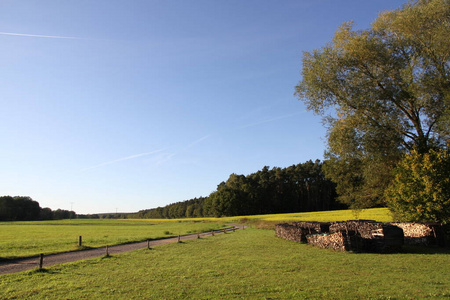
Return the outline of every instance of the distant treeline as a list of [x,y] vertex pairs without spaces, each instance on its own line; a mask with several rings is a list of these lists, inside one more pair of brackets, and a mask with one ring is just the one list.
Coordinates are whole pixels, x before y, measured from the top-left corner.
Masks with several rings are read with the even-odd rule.
[[71,211],[58,209],[56,210],[52,210],[49,208],[41,208],[38,202],[33,200],[29,197],[23,196],[0,196],[0,221],[20,221],[43,220],[68,219],[72,218],[76,218],[75,212]]
[[157,208],[139,211],[138,213],[128,215],[129,218],[173,218],[196,217],[215,217],[228,216],[301,212],[343,209],[348,207],[337,202],[335,184],[326,178],[322,170],[323,163],[317,160],[314,162],[310,161],[285,168],[275,167],[271,169],[266,166],[260,171],[246,176],[242,175],[231,174],[226,182],[220,183],[215,191],[207,197],[202,197],[184,201]]
[[129,218],[129,215],[134,213],[99,213],[95,214],[77,214],[77,218],[80,219],[125,219]]

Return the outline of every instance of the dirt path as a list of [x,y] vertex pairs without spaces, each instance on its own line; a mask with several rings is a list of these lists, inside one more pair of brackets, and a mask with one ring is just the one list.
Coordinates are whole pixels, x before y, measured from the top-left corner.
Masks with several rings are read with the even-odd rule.
[[[106,253],[106,247],[102,247],[100,248],[55,254],[45,256],[43,260],[43,267],[48,267],[53,265],[104,256]],[[39,267],[40,257],[32,257],[30,258],[25,258],[0,262],[0,275],[24,271]],[[153,247],[185,240],[195,239],[199,237],[204,237],[220,233],[232,231],[244,228],[247,226],[232,224],[228,224],[235,227],[197,234],[182,235],[184,236],[155,240],[150,240],[150,247]],[[148,241],[140,242],[107,247],[109,255],[146,248],[148,247]]]

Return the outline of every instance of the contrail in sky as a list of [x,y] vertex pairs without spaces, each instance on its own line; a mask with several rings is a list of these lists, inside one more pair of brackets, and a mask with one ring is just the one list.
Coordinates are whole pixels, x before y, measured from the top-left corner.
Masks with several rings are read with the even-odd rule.
[[197,140],[196,140],[188,145],[184,148],[183,147],[182,151],[186,150],[199,143],[211,137],[211,134],[207,135]]
[[62,36],[42,35],[31,34],[15,33],[4,32],[0,32],[0,35],[2,35],[18,36],[31,37],[46,38],[65,39],[83,39],[78,37]]
[[176,155],[177,155],[181,152],[185,151],[199,143],[211,137],[212,135],[210,134],[205,136],[204,136],[190,143],[190,144],[178,151],[173,153],[169,153],[160,158],[157,163],[159,165],[166,162],[170,160]]
[[106,162],[93,166],[84,169],[81,171],[85,171],[97,168],[108,165],[113,164],[119,162],[128,160],[149,155],[163,151],[163,149],[159,149],[161,150],[155,150],[155,151],[138,154],[125,157],[111,161]]

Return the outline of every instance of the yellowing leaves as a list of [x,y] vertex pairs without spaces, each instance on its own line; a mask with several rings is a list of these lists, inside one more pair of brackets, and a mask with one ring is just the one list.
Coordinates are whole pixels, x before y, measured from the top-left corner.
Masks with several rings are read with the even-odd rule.
[[442,149],[436,150],[432,149],[428,153],[420,154],[415,151],[408,155],[398,164],[393,182],[386,193],[387,203],[397,219],[405,221],[436,221],[444,223],[450,222],[450,155],[446,149]]

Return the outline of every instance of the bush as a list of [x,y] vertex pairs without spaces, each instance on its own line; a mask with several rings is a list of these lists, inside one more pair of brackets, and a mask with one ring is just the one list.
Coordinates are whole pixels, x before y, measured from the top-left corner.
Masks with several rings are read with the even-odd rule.
[[450,223],[450,155],[445,149],[431,150],[427,153],[421,154],[415,151],[405,157],[396,167],[394,180],[386,192],[386,200],[389,208],[393,214],[394,218],[399,221],[413,221]]

